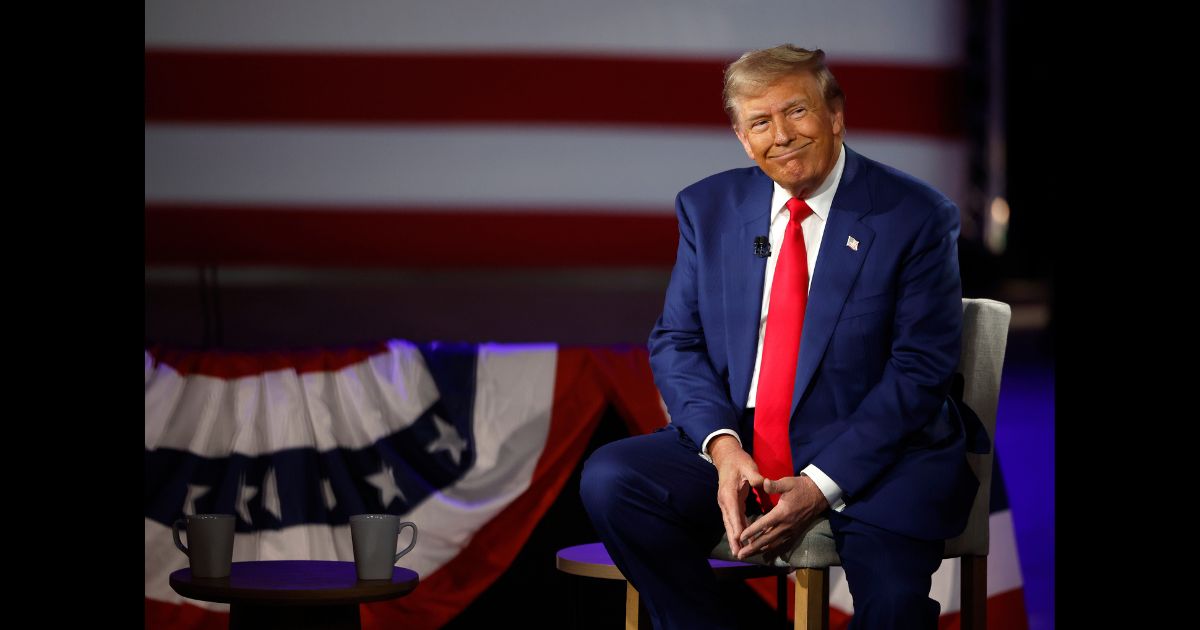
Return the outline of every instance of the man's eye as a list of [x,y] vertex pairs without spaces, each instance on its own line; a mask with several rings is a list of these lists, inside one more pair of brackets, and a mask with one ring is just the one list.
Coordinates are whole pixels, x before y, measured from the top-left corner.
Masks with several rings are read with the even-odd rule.
[[796,118],[802,116],[806,110],[803,108],[796,108],[798,109],[792,111],[791,114],[793,118]]
[[757,129],[765,128],[768,121],[762,120],[752,123],[752,128]]

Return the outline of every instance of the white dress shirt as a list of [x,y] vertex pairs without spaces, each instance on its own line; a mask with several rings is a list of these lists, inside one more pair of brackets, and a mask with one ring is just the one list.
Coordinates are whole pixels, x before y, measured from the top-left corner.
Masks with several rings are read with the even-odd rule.
[[[769,239],[772,255],[767,258],[766,265],[755,363],[746,406],[751,409],[755,404],[771,290],[775,268],[782,241],[791,215],[785,204],[793,195],[775,182],[772,200]],[[828,215],[844,169],[845,159],[845,150],[839,147],[839,155],[834,168],[813,194],[804,200],[813,212],[801,222],[807,256],[809,286],[811,283]],[[816,484],[835,511],[840,511],[846,506],[841,497],[843,491],[835,482],[818,468],[809,464],[800,473],[809,476]],[[702,444],[701,456],[711,462],[711,458],[707,453],[708,444],[718,435],[730,434],[741,443],[736,430],[720,429],[707,436]]]

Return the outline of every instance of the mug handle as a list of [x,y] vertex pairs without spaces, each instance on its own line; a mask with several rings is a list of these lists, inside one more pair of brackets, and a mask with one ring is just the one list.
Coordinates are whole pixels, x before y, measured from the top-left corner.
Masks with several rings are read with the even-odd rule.
[[411,522],[402,522],[399,525],[397,536],[407,526],[411,526],[413,530],[413,536],[409,545],[395,556],[393,564],[406,554],[413,549],[417,541],[417,527],[415,523]]
[[173,531],[173,537],[175,546],[179,549],[186,555],[190,556],[188,548],[182,544],[180,537],[180,526],[186,528],[187,524],[187,519],[179,519],[174,522],[172,529]]

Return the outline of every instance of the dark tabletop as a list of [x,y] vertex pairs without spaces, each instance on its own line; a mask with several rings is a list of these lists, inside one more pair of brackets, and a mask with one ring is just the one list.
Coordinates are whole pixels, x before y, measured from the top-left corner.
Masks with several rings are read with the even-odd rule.
[[415,571],[395,566],[391,580],[358,580],[354,562],[298,560],[232,562],[231,576],[223,578],[193,578],[190,567],[170,573],[169,584],[180,595],[198,600],[226,603],[309,605],[333,605],[385,600],[405,595],[417,586],[419,579]]

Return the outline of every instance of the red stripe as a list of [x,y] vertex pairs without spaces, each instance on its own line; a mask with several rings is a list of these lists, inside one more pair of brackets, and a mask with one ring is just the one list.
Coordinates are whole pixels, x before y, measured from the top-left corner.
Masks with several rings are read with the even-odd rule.
[[475,209],[441,212],[418,208],[364,211],[360,210],[148,205],[145,209],[145,264],[262,264],[363,267],[475,267],[479,266],[544,267],[596,266],[669,266],[674,262],[678,233],[675,216],[668,210],[656,215],[635,215],[571,210],[524,212],[518,209],[482,212]]
[[259,352],[247,353],[216,350],[199,351],[153,346],[147,349],[157,364],[166,364],[182,376],[199,375],[228,379],[257,375],[267,372],[289,369],[300,373],[337,371],[348,366],[366,361],[371,356],[387,352],[387,347],[383,342],[362,347],[335,349],[320,349],[280,352]]
[[176,604],[145,598],[144,619],[144,628],[149,629],[196,630],[227,630],[229,626],[229,613],[210,610],[186,603]]
[[[556,54],[383,54],[316,52],[195,51],[152,49],[144,51],[145,120],[150,122],[421,123],[640,124],[677,127],[729,127],[719,99],[724,67],[731,59],[638,58]],[[962,69],[921,65],[848,63],[830,65],[848,97],[847,120],[850,129],[955,137],[964,133]]]

